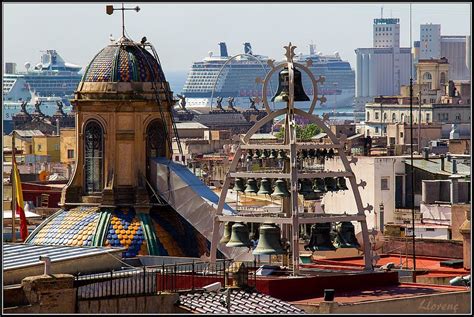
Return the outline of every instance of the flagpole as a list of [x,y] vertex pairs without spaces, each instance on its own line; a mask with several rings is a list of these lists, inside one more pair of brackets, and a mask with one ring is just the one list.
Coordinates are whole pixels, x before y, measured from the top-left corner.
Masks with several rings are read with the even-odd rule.
[[13,130],[12,139],[12,163],[11,178],[10,176],[12,187],[12,204],[11,208],[12,218],[12,242],[16,242],[16,229],[15,225],[16,219],[16,189],[15,168],[16,158],[15,154],[16,150],[15,143],[15,134],[16,134],[15,130]]

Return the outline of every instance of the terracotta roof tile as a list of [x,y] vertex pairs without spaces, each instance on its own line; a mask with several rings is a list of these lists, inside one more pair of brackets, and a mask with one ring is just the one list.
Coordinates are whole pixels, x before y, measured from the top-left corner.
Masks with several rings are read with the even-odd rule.
[[[233,289],[231,292],[231,303],[230,314],[265,314],[269,313],[284,314],[303,314],[304,311],[288,303],[264,294],[247,292],[237,289]],[[228,313],[227,308],[222,304],[225,300],[225,294],[222,293],[206,292],[204,293],[188,293],[180,296],[180,306],[194,313]]]

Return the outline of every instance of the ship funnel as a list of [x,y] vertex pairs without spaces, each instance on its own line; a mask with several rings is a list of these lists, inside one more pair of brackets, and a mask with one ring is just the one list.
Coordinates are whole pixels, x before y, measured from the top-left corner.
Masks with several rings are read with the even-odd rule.
[[251,45],[251,44],[247,42],[245,43],[244,44],[244,53],[247,54],[253,55]]
[[225,42],[221,42],[219,43],[220,49],[220,56],[224,57],[228,57],[228,54],[226,44]]

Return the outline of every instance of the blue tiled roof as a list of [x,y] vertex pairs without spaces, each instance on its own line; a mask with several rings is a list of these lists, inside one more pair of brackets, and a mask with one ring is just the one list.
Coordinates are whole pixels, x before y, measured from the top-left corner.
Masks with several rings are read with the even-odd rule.
[[[96,207],[79,207],[68,210],[60,210],[52,216],[45,220],[30,236],[25,244],[34,245],[82,246],[91,247],[95,235],[102,236],[98,231],[102,211]],[[156,241],[151,242],[158,248],[159,255],[193,257],[199,257],[210,251],[210,242],[173,209],[169,207],[161,207],[152,210],[150,214],[152,221],[151,228],[156,236]],[[105,225],[106,231],[104,235],[105,240],[98,243],[102,246],[126,249],[121,257],[128,258],[149,254],[149,238],[145,233],[144,224],[133,208],[118,208],[111,211],[110,219]],[[107,217],[101,221],[107,221]]]

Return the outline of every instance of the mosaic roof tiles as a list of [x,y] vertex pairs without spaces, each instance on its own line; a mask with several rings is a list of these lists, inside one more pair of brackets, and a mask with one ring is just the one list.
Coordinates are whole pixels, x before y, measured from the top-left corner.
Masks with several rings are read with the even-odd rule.
[[105,243],[104,244],[105,246],[120,247],[125,247],[128,249],[121,255],[126,258],[133,257],[139,255],[147,255],[147,250],[146,241],[140,219],[138,218],[133,210],[122,209],[124,210],[117,210],[113,213],[109,224]]
[[80,208],[75,208],[68,211],[64,210],[42,227],[33,238],[30,243],[35,244],[66,245],[73,246],[91,246],[93,237],[99,218],[96,208],[90,208],[82,207]]
[[[40,229],[33,233],[28,243],[39,245],[91,246],[96,234],[99,239],[103,233],[104,240],[99,244],[110,247],[126,247],[122,255],[124,259],[149,254],[149,242],[146,235],[143,221],[132,208],[123,208],[110,211],[110,219],[101,217],[102,211],[96,207],[79,207],[68,210],[61,210],[54,216],[47,219]],[[210,242],[190,224],[174,210],[170,210],[165,207],[152,209],[150,216],[152,230],[156,236],[156,245],[159,255],[198,257],[209,252]],[[98,232],[101,219],[108,221],[103,232]]]
[[133,45],[123,45],[111,44],[103,49],[96,55],[87,68],[82,80],[84,82],[149,82],[154,81],[162,82],[166,80],[160,65],[156,59],[144,48]]

